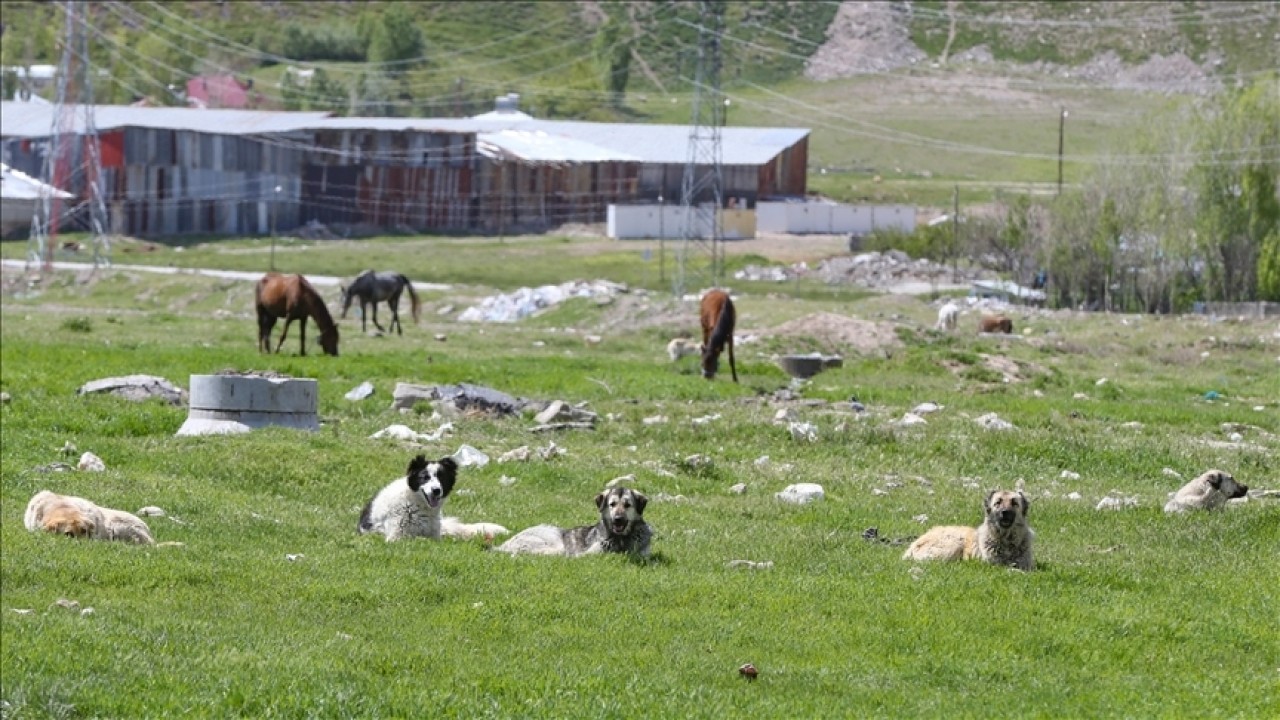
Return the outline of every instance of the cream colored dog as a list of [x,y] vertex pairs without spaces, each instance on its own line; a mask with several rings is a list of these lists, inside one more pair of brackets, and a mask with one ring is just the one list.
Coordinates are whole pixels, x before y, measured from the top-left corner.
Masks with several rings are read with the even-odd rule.
[[1229,473],[1216,469],[1207,471],[1178,490],[1174,496],[1163,508],[1167,514],[1199,509],[1211,510],[1223,507],[1229,499],[1245,497],[1249,489],[1246,485],[1239,484]]
[[667,352],[669,357],[672,362],[676,362],[685,356],[701,353],[698,348],[691,339],[682,337],[671,340],[667,346]]
[[904,559],[919,560],[944,560],[979,559],[995,565],[1010,565],[1025,571],[1034,570],[1032,544],[1034,535],[1026,520],[1030,503],[1022,492],[992,491],[984,501],[985,521],[976,528],[957,526],[939,526],[932,528],[911,544],[904,554]]
[[155,544],[148,527],[138,516],[124,511],[101,507],[90,501],[82,498],[57,494],[46,490],[36,494],[28,504],[24,517],[24,525],[30,531],[42,531],[99,540],[114,540],[146,544]]

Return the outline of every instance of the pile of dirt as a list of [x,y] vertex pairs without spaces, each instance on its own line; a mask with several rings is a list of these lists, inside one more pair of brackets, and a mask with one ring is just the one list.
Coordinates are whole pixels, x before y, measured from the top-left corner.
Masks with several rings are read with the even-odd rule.
[[758,338],[789,337],[800,337],[811,338],[819,344],[824,352],[839,354],[856,353],[866,355],[885,349],[901,348],[902,343],[897,334],[894,324],[874,322],[828,312],[820,312],[797,318],[770,329],[753,332]]
[[827,40],[806,62],[805,77],[812,80],[823,81],[856,75],[885,72],[924,61],[928,57],[910,40],[907,28],[907,6],[900,3],[868,2],[842,2],[827,32]]

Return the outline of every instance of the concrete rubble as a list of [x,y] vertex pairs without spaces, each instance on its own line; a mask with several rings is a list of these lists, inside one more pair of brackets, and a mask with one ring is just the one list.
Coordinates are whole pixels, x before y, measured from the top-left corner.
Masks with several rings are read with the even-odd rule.
[[587,281],[578,280],[555,285],[547,285],[535,288],[519,288],[511,293],[494,295],[483,299],[480,303],[463,311],[457,318],[459,322],[493,322],[512,323],[572,298],[588,298],[601,302],[611,301],[616,294],[628,292],[626,285],[603,280]]
[[186,391],[162,377],[140,374],[89,381],[77,390],[77,394],[84,395],[98,393],[110,393],[137,402],[144,401],[157,396],[174,406],[181,405],[187,402],[188,396]]

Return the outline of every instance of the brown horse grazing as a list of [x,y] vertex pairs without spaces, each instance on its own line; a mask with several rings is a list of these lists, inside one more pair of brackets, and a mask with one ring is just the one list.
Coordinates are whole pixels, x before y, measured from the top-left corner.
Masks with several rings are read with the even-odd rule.
[[1010,319],[1003,315],[983,315],[979,322],[979,332],[984,333],[997,333],[1012,334],[1012,323]]
[[270,334],[278,318],[285,318],[285,325],[274,352],[278,353],[285,340],[290,324],[295,320],[300,320],[301,355],[306,356],[305,339],[307,317],[313,317],[320,331],[320,343],[325,354],[337,356],[339,336],[337,327],[330,314],[322,297],[302,275],[283,275],[271,271],[257,282],[255,298],[259,330],[259,348],[261,352],[270,352]]
[[700,314],[703,333],[703,341],[701,349],[701,364],[703,378],[713,379],[718,369],[719,357],[727,346],[733,381],[738,382],[733,346],[733,336],[736,320],[736,310],[728,294],[721,290],[711,290],[702,297]]

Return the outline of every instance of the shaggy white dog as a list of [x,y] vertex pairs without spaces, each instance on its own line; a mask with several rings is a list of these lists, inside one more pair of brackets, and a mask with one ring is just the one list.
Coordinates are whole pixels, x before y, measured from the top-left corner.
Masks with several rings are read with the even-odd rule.
[[949,301],[939,309],[937,318],[936,329],[941,330],[954,330],[957,326],[960,309],[953,301]]

